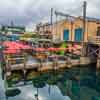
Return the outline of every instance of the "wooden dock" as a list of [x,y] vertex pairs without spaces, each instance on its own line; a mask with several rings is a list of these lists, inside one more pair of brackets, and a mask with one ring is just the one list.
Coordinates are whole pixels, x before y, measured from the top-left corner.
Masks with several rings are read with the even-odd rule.
[[[45,61],[46,62],[42,61],[44,62],[36,61],[32,60],[32,56],[31,58],[26,58],[28,57],[24,54],[13,57],[9,57],[5,56],[6,65],[5,68],[5,72],[7,73],[11,73],[13,71],[19,70],[26,71],[32,69],[36,69],[38,71],[42,71],[55,69],[56,71],[56,69],[65,68],[70,68],[74,66],[80,65],[84,65],[84,64],[86,65],[92,63],[93,63],[94,60],[91,60],[91,57],[92,59],[91,55],[93,56],[96,55],[95,63],[96,61],[97,63],[98,68],[100,68],[100,36],[96,36],[89,38],[89,39],[87,43],[87,46],[88,48],[86,52],[87,52],[87,53],[86,57],[78,59],[71,59],[67,57],[67,58],[68,59],[64,60]],[[22,63],[17,64],[19,63],[15,63],[14,64],[15,60],[17,60],[21,62]],[[96,49],[93,48],[95,47],[90,47],[91,43],[94,46],[96,46]]]
[[[22,56],[21,54],[20,56],[14,57],[16,58],[12,57],[7,57],[9,58],[5,57],[6,64],[5,69],[6,74],[7,73],[11,73],[12,71],[16,71],[21,70],[27,72],[27,70],[36,69],[38,71],[43,71],[50,70],[54,69],[55,70],[63,68],[69,68],[73,66],[76,66],[80,64],[80,60],[78,59],[74,60],[68,59],[60,60],[56,60],[50,61],[48,60],[41,62],[35,59],[31,56],[29,57],[25,57],[25,55]],[[16,60],[20,61],[22,63],[15,63]]]

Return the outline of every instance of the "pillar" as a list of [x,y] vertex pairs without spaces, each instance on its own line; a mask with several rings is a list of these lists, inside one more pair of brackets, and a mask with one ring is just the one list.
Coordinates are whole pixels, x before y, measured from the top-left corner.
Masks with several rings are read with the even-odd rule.
[[90,59],[87,55],[88,51],[87,50],[87,46],[88,46],[85,42],[83,45],[82,53],[80,59],[80,65],[86,65],[91,63]]
[[24,64],[24,69],[22,70],[23,72],[24,84],[26,84],[25,79],[26,81],[26,72],[27,74],[26,66],[27,56],[24,52],[23,57],[24,55],[24,60],[23,64],[24,62],[23,66]]
[[70,68],[72,67],[71,58],[69,56],[67,59],[67,67]]
[[[98,57],[97,57],[97,65],[96,66],[97,69],[100,69],[100,49],[99,49]],[[100,47],[99,47],[100,48]]]
[[7,77],[11,76],[11,70],[10,66],[12,65],[10,63],[7,59],[6,64],[6,75]]

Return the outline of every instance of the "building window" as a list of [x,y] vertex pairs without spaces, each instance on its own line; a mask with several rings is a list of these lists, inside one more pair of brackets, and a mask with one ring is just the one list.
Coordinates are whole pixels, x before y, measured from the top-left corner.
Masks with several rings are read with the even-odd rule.
[[75,29],[75,38],[74,38],[76,42],[78,42],[82,41],[82,28],[79,28]]
[[63,40],[68,41],[69,39],[69,30],[68,29],[64,29],[63,34]]

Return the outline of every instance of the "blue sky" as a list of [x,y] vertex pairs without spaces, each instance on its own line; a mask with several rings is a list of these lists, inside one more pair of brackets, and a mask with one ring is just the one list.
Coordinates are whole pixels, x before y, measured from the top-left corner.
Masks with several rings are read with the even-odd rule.
[[[74,15],[80,15],[78,16],[82,15],[82,6],[83,0],[0,0],[0,24],[9,24],[12,19],[16,25],[20,25],[31,26],[35,24],[40,22],[41,21],[45,21],[45,22],[49,20],[50,18],[49,19],[50,12],[50,8],[52,7],[56,10],[61,11],[65,13],[68,13]],[[86,0],[88,4],[87,7],[87,16],[90,16],[100,18],[100,12],[99,14],[100,4],[100,0]]]

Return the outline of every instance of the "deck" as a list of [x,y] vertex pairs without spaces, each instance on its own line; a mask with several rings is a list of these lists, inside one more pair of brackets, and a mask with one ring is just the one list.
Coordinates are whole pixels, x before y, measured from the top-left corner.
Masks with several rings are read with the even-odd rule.
[[79,60],[73,60],[73,62],[72,60],[70,64],[67,63],[69,62],[65,61],[57,61],[56,65],[54,62],[44,62],[40,64],[39,62],[34,62],[30,64],[28,63],[27,62],[25,66],[23,62],[23,64],[18,64],[10,65],[10,71],[17,70],[21,70],[25,69],[25,70],[38,68],[36,69],[40,70],[50,70],[55,68],[56,69],[68,67],[68,65],[73,65],[73,66],[78,65],[79,65]]
[[[56,60],[52,61],[51,61],[47,59],[46,60],[41,62],[34,58],[35,57],[29,56],[26,61],[25,58],[21,57],[22,58],[10,58],[6,60],[7,62],[6,67],[6,71],[9,72],[17,70],[27,70],[32,69],[43,70],[41,71],[46,70],[58,69],[62,68],[71,67],[77,65],[79,65],[80,61],[79,63],[79,59],[74,60],[70,60],[66,59],[67,60],[63,59],[65,60],[58,60],[54,61]],[[13,62],[13,64],[9,61],[16,60],[14,59],[19,60],[21,61],[22,59],[22,62],[18,64],[19,63],[15,63],[15,65]]]

